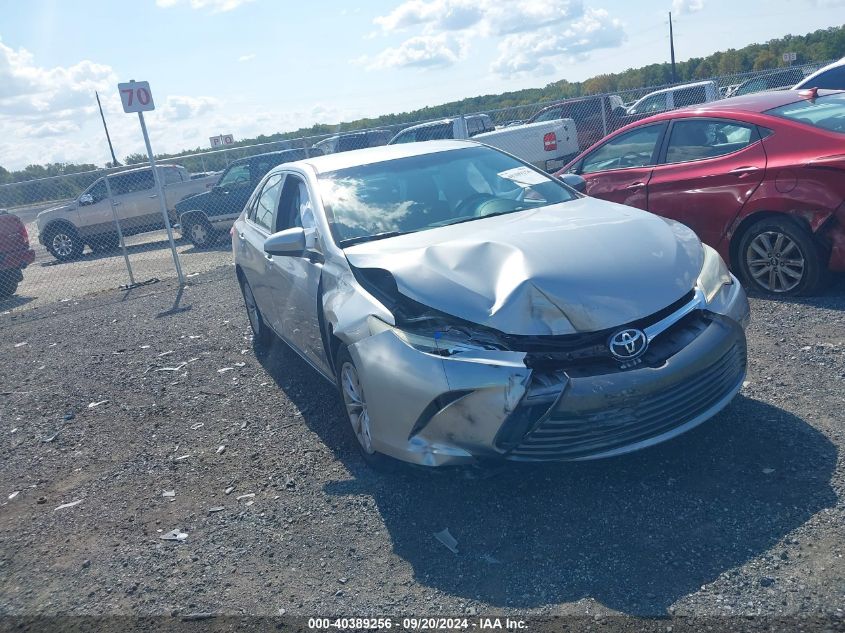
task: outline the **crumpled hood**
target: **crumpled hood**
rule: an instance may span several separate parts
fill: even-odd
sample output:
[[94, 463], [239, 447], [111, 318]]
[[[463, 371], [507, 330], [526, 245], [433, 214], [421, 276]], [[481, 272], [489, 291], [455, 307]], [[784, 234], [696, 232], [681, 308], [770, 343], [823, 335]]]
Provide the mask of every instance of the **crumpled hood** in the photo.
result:
[[590, 198], [583, 198], [569, 202], [355, 245], [344, 250], [349, 262], [359, 269], [376, 268], [391, 272], [400, 293], [418, 302], [454, 316], [513, 335], [559, 335], [600, 330], [622, 324], [653, 314], [679, 299], [694, 287], [703, 263], [703, 251], [699, 240], [689, 228], [637, 209]]

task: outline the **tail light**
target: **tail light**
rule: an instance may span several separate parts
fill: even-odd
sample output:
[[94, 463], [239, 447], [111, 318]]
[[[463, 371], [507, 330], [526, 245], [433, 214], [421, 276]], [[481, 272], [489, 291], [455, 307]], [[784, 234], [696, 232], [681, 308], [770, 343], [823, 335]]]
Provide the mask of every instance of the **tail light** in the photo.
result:
[[20, 242], [23, 247], [28, 247], [29, 241], [28, 233], [25, 226], [23, 222], [19, 222], [17, 227], [16, 236]]
[[553, 151], [557, 149], [557, 140], [555, 132], [550, 132], [545, 134], [543, 139], [544, 147], [544, 151]]

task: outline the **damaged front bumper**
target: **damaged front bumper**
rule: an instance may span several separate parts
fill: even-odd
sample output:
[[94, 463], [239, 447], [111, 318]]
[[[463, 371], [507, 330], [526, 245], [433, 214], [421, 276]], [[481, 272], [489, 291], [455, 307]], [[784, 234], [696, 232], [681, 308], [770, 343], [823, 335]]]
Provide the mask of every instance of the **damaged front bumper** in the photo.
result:
[[387, 330], [361, 340], [349, 348], [360, 375], [369, 410], [373, 447], [379, 452], [416, 464], [436, 466], [494, 459], [529, 461], [584, 460], [621, 454], [665, 441], [707, 420], [725, 407], [741, 388], [746, 368], [746, 342], [743, 328], [749, 321], [748, 302], [737, 280], [707, 304], [699, 291], [669, 314], [657, 314], [651, 323], [641, 324], [651, 340], [638, 365], [621, 369], [618, 362], [608, 358], [588, 362], [556, 361], [554, 354], [526, 351], [464, 351], [447, 357], [421, 352]]

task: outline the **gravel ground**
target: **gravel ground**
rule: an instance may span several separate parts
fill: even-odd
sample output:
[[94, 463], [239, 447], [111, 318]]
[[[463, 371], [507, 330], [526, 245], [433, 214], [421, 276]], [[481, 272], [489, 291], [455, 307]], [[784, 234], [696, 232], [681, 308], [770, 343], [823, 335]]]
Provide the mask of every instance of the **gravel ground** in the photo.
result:
[[[664, 445], [621, 458], [579, 464], [433, 471], [405, 468], [388, 475], [369, 471], [357, 454], [333, 388], [280, 343], [260, 358], [252, 350], [246, 316], [230, 268], [194, 277], [175, 306], [173, 286], [161, 283], [119, 301], [119, 295], [76, 301], [57, 316], [38, 318], [38, 311], [0, 317], [0, 494], [0, 615], [66, 614], [186, 614], [190, 613], [323, 615], [520, 614], [528, 617], [575, 614], [823, 616], [841, 624], [845, 602], [845, 524], [842, 411], [845, 400], [845, 280], [840, 278], [824, 297], [795, 301], [753, 300], [748, 384], [727, 410], [700, 428]], [[432, 536], [445, 528], [459, 541], [455, 555]], [[174, 528], [188, 536], [179, 542], [161, 539]]]
[[[93, 253], [87, 246], [83, 256], [76, 260], [65, 262], [57, 261], [38, 240], [36, 223], [27, 226], [31, 246], [36, 252], [35, 262], [23, 271], [23, 280], [14, 296], [0, 300], [0, 314], [48, 307], [55, 302], [77, 300], [93, 293], [115, 290], [130, 282], [121, 249], [104, 253]], [[142, 282], [152, 278], [164, 279], [177, 277], [166, 232], [163, 230], [126, 237], [127, 252], [136, 282]], [[222, 236], [218, 244], [208, 249], [197, 249], [189, 242], [180, 238], [179, 229], [174, 229], [174, 236], [184, 275], [206, 272], [221, 266], [230, 265], [232, 261], [231, 243], [227, 235]]]

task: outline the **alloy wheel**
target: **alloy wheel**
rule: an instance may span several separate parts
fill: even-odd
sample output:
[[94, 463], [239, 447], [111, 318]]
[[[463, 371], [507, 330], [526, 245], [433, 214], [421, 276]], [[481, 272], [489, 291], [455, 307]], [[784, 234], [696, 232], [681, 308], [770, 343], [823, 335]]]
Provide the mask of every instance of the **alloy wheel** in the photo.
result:
[[351, 362], [345, 362], [341, 369], [342, 394], [349, 419], [356, 437], [363, 451], [371, 455], [375, 452], [372, 445], [369, 414], [363, 390], [360, 384], [357, 370]]
[[206, 228], [202, 224], [196, 223], [191, 226], [191, 237], [193, 242], [197, 244], [205, 244], [208, 238], [208, 232]]
[[51, 242], [53, 250], [58, 256], [65, 257], [70, 256], [73, 252], [73, 239], [68, 234], [61, 232], [54, 234]]
[[766, 290], [773, 293], [784, 293], [794, 289], [800, 284], [804, 276], [806, 263], [804, 255], [796, 242], [786, 234], [775, 231], [766, 231], [758, 235], [749, 243], [746, 255], [746, 262], [750, 273], [756, 283]]

